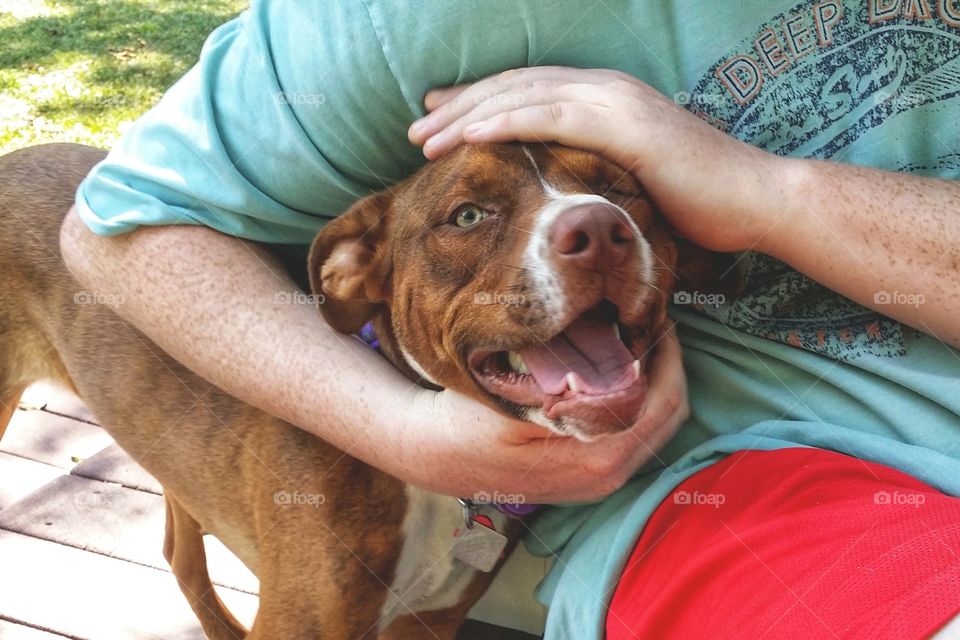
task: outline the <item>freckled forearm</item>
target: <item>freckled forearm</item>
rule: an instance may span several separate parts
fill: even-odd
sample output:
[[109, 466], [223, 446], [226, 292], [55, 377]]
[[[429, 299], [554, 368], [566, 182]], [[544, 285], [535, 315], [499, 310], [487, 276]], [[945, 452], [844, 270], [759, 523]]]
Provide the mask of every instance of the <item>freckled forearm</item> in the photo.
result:
[[858, 302], [934, 336], [956, 347], [960, 342], [960, 183], [820, 161], [790, 160], [785, 165], [782, 199], [759, 203], [764, 207], [776, 207], [765, 215], [768, 225], [755, 248], [786, 262], [817, 281]]
[[390, 418], [401, 414], [409, 400], [411, 385], [365, 346], [328, 328], [309, 299], [301, 299], [295, 284], [270, 254], [258, 246], [199, 227], [146, 228], [112, 239], [95, 237], [74, 216], [66, 223], [62, 243], [67, 264], [86, 288], [123, 295], [124, 303], [116, 310], [177, 360], [233, 395], [297, 425], [378, 466], [387, 466], [397, 457], [398, 435]]

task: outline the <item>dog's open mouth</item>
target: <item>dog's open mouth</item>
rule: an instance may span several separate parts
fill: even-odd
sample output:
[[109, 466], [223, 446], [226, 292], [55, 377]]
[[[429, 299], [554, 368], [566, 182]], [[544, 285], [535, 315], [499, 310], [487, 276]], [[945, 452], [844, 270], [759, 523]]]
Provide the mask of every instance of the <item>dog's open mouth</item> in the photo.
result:
[[470, 365], [477, 380], [490, 393], [521, 406], [541, 408], [548, 419], [573, 418], [582, 423], [610, 430], [624, 429], [632, 425], [643, 406], [646, 393], [646, 380], [644, 369], [649, 340], [642, 330], [624, 327], [618, 321], [617, 306], [607, 301], [602, 301], [575, 319], [561, 332], [545, 342], [538, 342], [514, 351], [478, 352], [470, 355]]

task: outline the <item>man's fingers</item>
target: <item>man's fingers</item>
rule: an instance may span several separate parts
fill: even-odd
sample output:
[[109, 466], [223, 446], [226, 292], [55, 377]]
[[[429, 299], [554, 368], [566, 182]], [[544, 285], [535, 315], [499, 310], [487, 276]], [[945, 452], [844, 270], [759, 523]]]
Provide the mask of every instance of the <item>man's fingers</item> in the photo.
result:
[[463, 84], [433, 89], [427, 92], [424, 98], [424, 106], [427, 111], [430, 112], [447, 103], [461, 94], [475, 83], [467, 83]]
[[493, 95], [516, 91], [523, 85], [546, 80], [580, 78], [585, 80], [590, 77], [588, 73], [579, 69], [555, 67], [530, 67], [507, 70], [473, 82], [433, 89], [426, 94], [424, 101], [425, 108], [432, 112], [450, 104], [454, 98], [463, 97], [463, 101], [456, 101], [461, 105], [475, 102], [475, 98], [480, 95]]
[[501, 93], [493, 79], [489, 78], [467, 85], [459, 85], [429, 92], [425, 99], [425, 107], [429, 112], [426, 116], [413, 123], [408, 132], [411, 141], [417, 144], [423, 144], [430, 137], [443, 130], [481, 105], [491, 105], [490, 97]]
[[[485, 78], [476, 82], [432, 90], [425, 96], [424, 105], [429, 113], [412, 124], [408, 131], [408, 137], [412, 143], [422, 145], [431, 137], [481, 107], [497, 106], [499, 110], [511, 109], [523, 104], [529, 104], [562, 98], [562, 94], [552, 94], [556, 89], [568, 86], [575, 82], [595, 89], [598, 75], [594, 70], [567, 69], [556, 67], [535, 67], [510, 70]], [[588, 99], [592, 93], [588, 90], [580, 96], [566, 99]], [[491, 109], [483, 109], [484, 117], [492, 115]], [[482, 119], [471, 115], [468, 121]], [[459, 133], [455, 142], [459, 142]]]
[[[476, 104], [462, 104], [458, 107], [443, 107], [417, 126], [415, 138], [424, 140], [424, 151], [428, 158], [436, 158], [463, 140], [464, 130], [472, 124], [482, 121], [489, 121], [496, 116], [510, 114], [517, 110], [537, 107], [546, 108], [549, 116], [550, 110], [563, 109], [563, 105], [579, 104], [586, 113], [593, 109], [603, 113], [609, 110], [606, 100], [609, 96], [602, 90], [591, 84], [558, 83], [551, 81], [535, 81], [520, 88], [497, 94], [477, 94], [472, 97]], [[578, 126], [579, 120], [558, 122], [562, 126], [573, 127]], [[468, 100], [465, 94], [461, 100]], [[451, 119], [462, 112], [458, 118]]]
[[632, 473], [634, 469], [625, 469], [621, 463], [632, 456], [621, 454], [609, 441], [605, 443], [598, 442], [586, 443], [570, 437], [536, 441], [524, 446], [522, 453], [528, 465], [517, 481], [523, 484], [534, 484], [537, 488], [538, 499], [529, 501], [550, 502], [567, 502], [590, 501], [604, 497], [619, 487]]
[[649, 388], [647, 393], [648, 403], [644, 413], [626, 435], [635, 439], [635, 452], [634, 459], [641, 464], [652, 457], [656, 458], [659, 451], [672, 437], [689, 416], [689, 407], [687, 401], [686, 379], [683, 369], [680, 344], [672, 327], [664, 335], [658, 343], [648, 369]]
[[665, 331], [657, 342], [651, 346], [652, 352], [647, 374], [651, 384], [651, 391], [659, 389], [674, 382], [683, 376], [682, 356], [682, 349], [673, 324], [672, 326]]
[[672, 328], [665, 332], [655, 347], [648, 371], [648, 409], [635, 426], [634, 431], [642, 436], [652, 434], [672, 418], [678, 418], [677, 422], [683, 422], [688, 416], [686, 377], [683, 368], [681, 347], [674, 329]]
[[486, 120], [472, 124], [464, 129], [463, 138], [470, 143], [516, 140], [530, 142], [555, 142], [566, 145], [602, 152], [606, 149], [596, 149], [597, 129], [606, 126], [602, 117], [604, 107], [571, 101], [527, 106], [495, 114]]
[[431, 137], [468, 109], [465, 105], [470, 103], [458, 99], [469, 91], [473, 85], [469, 84], [463, 84], [429, 91], [424, 98], [424, 106], [429, 114], [413, 122], [408, 129], [408, 138], [412, 144], [422, 146]]
[[418, 139], [422, 139], [425, 154], [428, 158], [435, 159], [460, 142], [463, 138], [463, 130], [474, 122], [482, 121], [500, 113], [515, 108], [514, 100], [521, 100], [515, 96], [493, 96], [482, 100], [452, 122], [445, 115], [425, 123], [421, 129], [417, 129], [414, 135]]

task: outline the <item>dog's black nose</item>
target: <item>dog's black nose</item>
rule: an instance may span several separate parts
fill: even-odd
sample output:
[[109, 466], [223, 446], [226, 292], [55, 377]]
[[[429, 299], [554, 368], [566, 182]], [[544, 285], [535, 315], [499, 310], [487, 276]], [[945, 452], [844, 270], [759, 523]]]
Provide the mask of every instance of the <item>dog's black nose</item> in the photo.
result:
[[574, 206], [560, 214], [554, 222], [550, 235], [550, 244], [559, 259], [581, 269], [600, 271], [606, 270], [622, 264], [632, 253], [636, 244], [632, 229], [624, 213], [613, 205], [601, 203], [592, 203]]

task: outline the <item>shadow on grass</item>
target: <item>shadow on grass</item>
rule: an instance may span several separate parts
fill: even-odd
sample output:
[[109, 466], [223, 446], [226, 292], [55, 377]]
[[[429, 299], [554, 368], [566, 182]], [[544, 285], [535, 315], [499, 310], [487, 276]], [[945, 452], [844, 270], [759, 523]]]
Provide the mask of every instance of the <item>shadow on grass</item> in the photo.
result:
[[124, 52], [145, 48], [169, 55], [185, 64], [192, 63], [196, 58], [206, 34], [236, 14], [238, 3], [227, 1], [168, 0], [151, 2], [130, 0], [59, 0], [54, 4], [67, 10], [67, 14], [27, 18], [0, 29], [0, 40], [5, 44], [0, 51], [0, 68], [7, 68], [48, 63], [54, 60], [57, 53], [72, 52], [96, 56], [112, 55], [122, 57]]
[[84, 67], [77, 77], [87, 90], [80, 96], [63, 94], [33, 103], [37, 114], [50, 117], [83, 116], [112, 110], [123, 116], [144, 110], [195, 62], [206, 36], [215, 28], [235, 16], [248, 3], [241, 0], [57, 0], [53, 2], [54, 15], [33, 17], [11, 22], [10, 16], [0, 17], [0, 88], [12, 89], [17, 82], [14, 76], [47, 72], [62, 65], [83, 61]]

